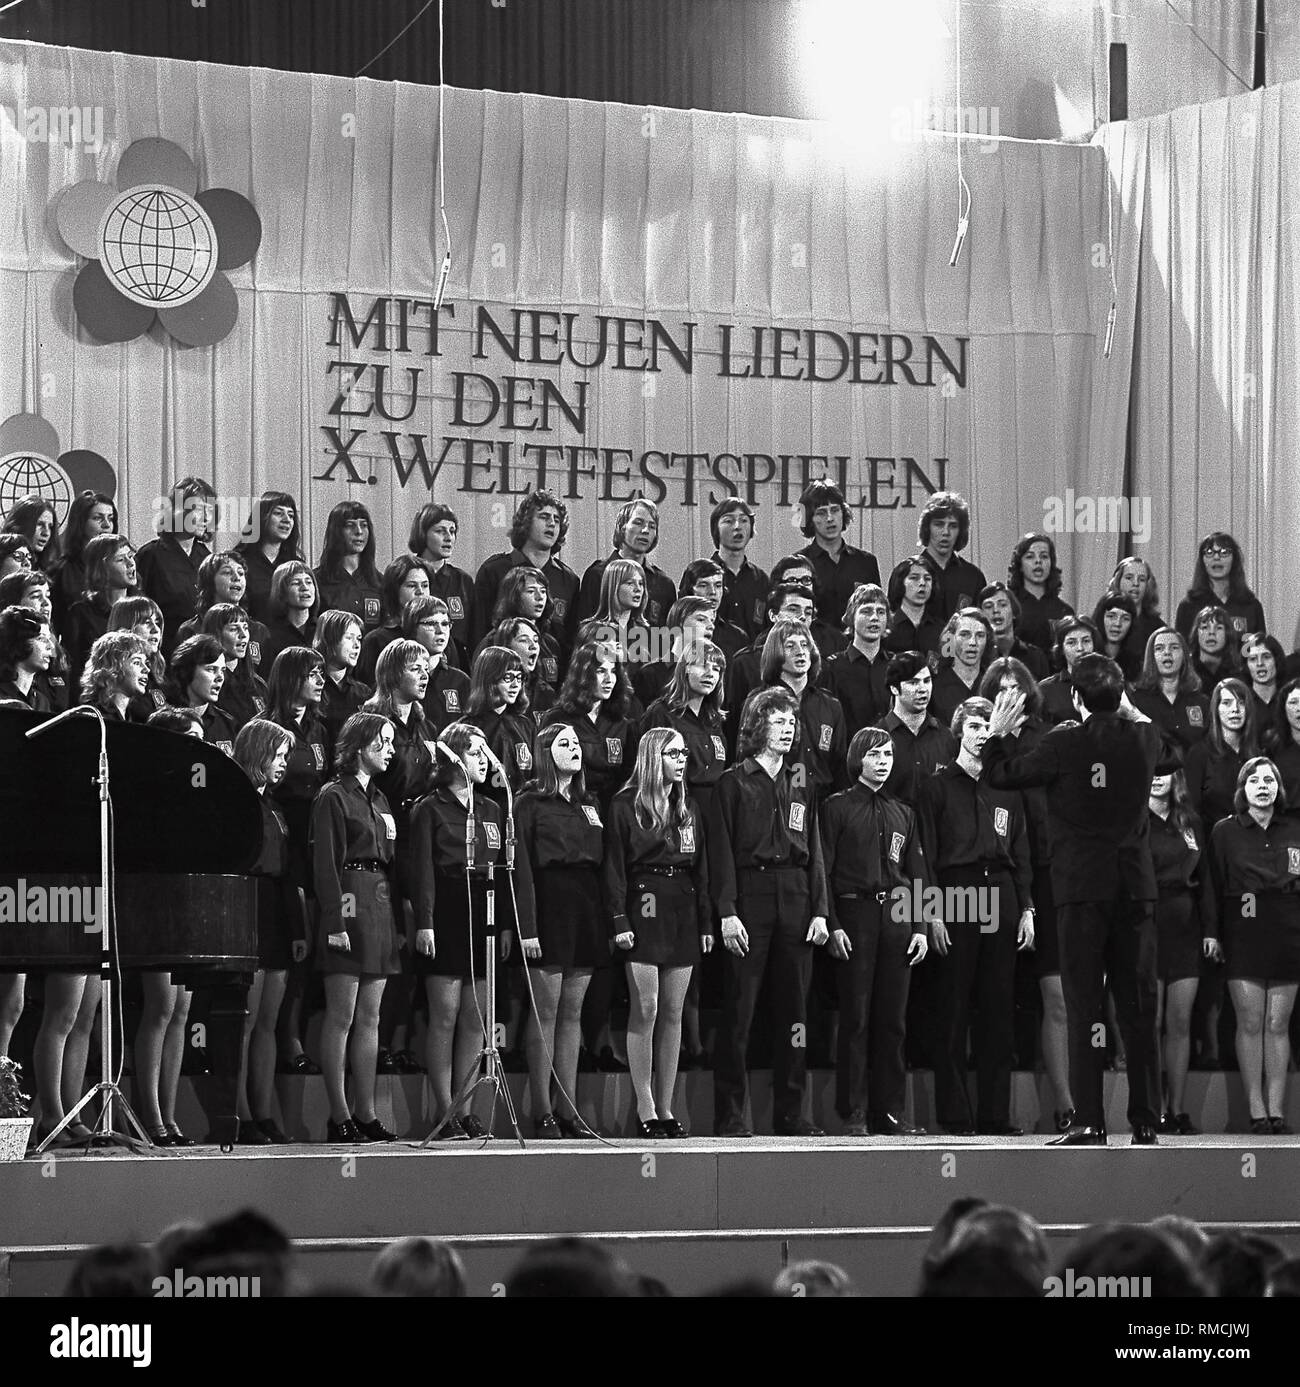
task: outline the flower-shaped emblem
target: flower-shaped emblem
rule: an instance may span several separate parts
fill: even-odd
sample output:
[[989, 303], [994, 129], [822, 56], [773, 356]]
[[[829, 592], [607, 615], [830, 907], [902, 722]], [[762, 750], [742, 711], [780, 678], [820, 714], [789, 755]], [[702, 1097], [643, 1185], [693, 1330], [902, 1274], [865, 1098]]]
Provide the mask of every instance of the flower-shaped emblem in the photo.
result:
[[156, 318], [171, 336], [189, 346], [209, 346], [223, 339], [235, 325], [238, 307], [234, 289], [223, 271], [249, 263], [261, 242], [261, 222], [250, 201], [230, 189], [216, 188], [198, 192], [198, 170], [192, 159], [175, 142], [149, 137], [131, 143], [118, 162], [115, 186], [87, 179], [66, 188], [55, 207], [55, 224], [68, 247], [87, 261], [77, 274], [73, 290], [74, 309], [82, 325], [101, 342], [128, 341], [150, 330]]
[[118, 480], [113, 468], [102, 456], [88, 450], [61, 451], [57, 429], [41, 416], [19, 413], [0, 421], [0, 514], [7, 514], [17, 502], [30, 495], [40, 495], [53, 506], [60, 526], [64, 523], [71, 501], [82, 491], [94, 491], [114, 497]]

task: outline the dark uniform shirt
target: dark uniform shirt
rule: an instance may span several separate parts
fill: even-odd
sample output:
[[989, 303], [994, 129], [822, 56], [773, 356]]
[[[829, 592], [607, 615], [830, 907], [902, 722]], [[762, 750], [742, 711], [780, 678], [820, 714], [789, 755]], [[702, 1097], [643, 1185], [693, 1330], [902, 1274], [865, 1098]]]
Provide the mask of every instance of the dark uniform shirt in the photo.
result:
[[1234, 801], [1238, 774], [1248, 757], [1241, 752], [1235, 752], [1228, 748], [1222, 753], [1216, 753], [1207, 738], [1196, 744], [1188, 751], [1185, 762], [1186, 783], [1192, 806], [1203, 823], [1211, 826], [1234, 812]]
[[372, 782], [364, 789], [353, 774], [331, 781], [320, 792], [313, 805], [310, 824], [314, 889], [320, 912], [320, 930], [325, 936], [343, 931], [342, 878], [346, 862], [372, 860], [391, 865], [397, 831], [385, 796]]
[[[668, 613], [676, 598], [676, 588], [666, 573], [651, 562], [647, 556], [637, 560], [645, 574], [646, 599], [642, 614], [645, 623], [652, 627], [661, 627], [666, 624]], [[598, 610], [602, 580], [605, 569], [610, 560], [619, 557], [617, 553], [611, 553], [607, 558], [595, 560], [586, 570], [582, 578], [578, 601], [579, 618], [591, 617]]]
[[873, 724], [891, 709], [892, 697], [886, 682], [886, 672], [890, 656], [882, 647], [873, 659], [869, 659], [856, 646], [852, 646], [822, 663], [820, 684], [838, 700], [844, 713], [847, 737], [851, 740], [858, 730]]
[[752, 756], [726, 771], [719, 781], [715, 800], [716, 850], [712, 867], [714, 897], [721, 917], [737, 914], [740, 871], [757, 867], [794, 867], [806, 870], [813, 917], [827, 917], [828, 897], [816, 820], [816, 798], [810, 787], [797, 785], [792, 765], [784, 765], [775, 780]]
[[44, 696], [49, 699], [52, 711], [56, 713], [65, 711], [75, 699], [69, 673], [65, 670], [55, 670], [53, 666], [48, 671], [37, 673], [34, 680], [34, 686], [39, 688]]
[[[553, 553], [539, 569], [546, 579], [550, 602], [543, 615], [543, 625], [560, 647], [562, 659], [566, 666], [575, 642], [580, 608], [580, 581], [576, 572]], [[502, 580], [512, 567], [534, 566], [521, 549], [516, 549], [490, 556], [479, 568], [474, 580], [473, 591], [474, 614], [471, 634], [474, 644], [482, 639], [492, 627], [491, 617]]]
[[228, 715], [216, 704], [210, 703], [200, 710], [203, 729], [203, 739], [209, 744], [217, 747], [228, 755], [233, 756], [235, 729]]
[[1190, 640], [1191, 630], [1198, 612], [1208, 606], [1221, 606], [1228, 614], [1229, 622], [1239, 641], [1244, 634], [1253, 633], [1263, 634], [1268, 630], [1261, 602], [1253, 595], [1242, 601], [1231, 599], [1221, 602], [1212, 591], [1202, 589], [1188, 594], [1179, 604], [1175, 616], [1175, 628], [1186, 640]]
[[604, 860], [604, 823], [599, 806], [589, 794], [584, 801], [576, 802], [560, 795], [545, 795], [531, 789], [521, 794], [515, 805], [515, 818], [520, 860], [526, 862], [530, 878], [526, 905], [524, 892], [520, 894], [518, 922], [521, 938], [537, 938], [535, 895], [531, 879], [535, 873], [556, 868], [599, 868]]
[[1014, 594], [1022, 609], [1017, 631], [1021, 640], [1038, 648], [1050, 658], [1054, 642], [1051, 624], [1074, 614], [1074, 609], [1058, 596], [1045, 596], [1041, 600], [1022, 588]]
[[965, 701], [979, 696], [980, 678], [978, 674], [973, 684], [968, 686], [956, 671], [950, 659], [945, 661], [933, 678], [933, 690], [928, 712], [942, 725], [948, 727], [957, 708]]
[[440, 659], [436, 668], [430, 670], [423, 707], [426, 718], [437, 733], [463, 717], [470, 689], [470, 679], [460, 670], [449, 667], [445, 659]]
[[809, 560], [813, 569], [817, 590], [816, 605], [818, 617], [837, 631], [843, 622], [846, 606], [856, 587], [863, 584], [880, 584], [879, 565], [874, 555], [843, 541], [834, 558], [815, 539], [797, 553]]
[[340, 731], [350, 716], [360, 710], [362, 706], [372, 695], [373, 689], [346, 671], [340, 683], [327, 674], [325, 679], [320, 706], [320, 714], [325, 725], [331, 745], [336, 745]]
[[[1203, 927], [1207, 936], [1217, 937], [1220, 913], [1231, 898], [1249, 894], [1300, 893], [1300, 821], [1288, 815], [1274, 815], [1267, 828], [1261, 827], [1247, 811], [1224, 819], [1215, 824], [1211, 833], [1209, 859], [1210, 890], [1202, 895], [1204, 911]], [[1300, 914], [1295, 923], [1300, 927]]]
[[468, 654], [473, 642], [472, 628], [474, 596], [474, 583], [471, 575], [447, 561], [430, 578], [430, 595], [441, 599], [447, 604], [452, 640], [457, 648], [459, 663], [468, 668], [470, 663]]
[[[415, 894], [415, 928], [433, 930], [436, 938], [437, 877], [465, 877], [468, 811], [451, 789], [441, 785], [419, 801], [412, 812], [410, 824]], [[472, 876], [486, 880], [488, 865], [494, 868], [504, 860], [505, 839], [503, 814], [499, 806], [476, 787], [474, 798], [474, 864]], [[496, 891], [496, 919], [499, 930], [513, 929], [515, 918], [509, 890], [502, 874], [494, 872]], [[516, 872], [526, 858], [516, 853]]]
[[33, 711], [39, 713], [50, 713], [53, 709], [50, 700], [42, 687], [35, 677], [27, 693], [21, 692], [14, 680], [0, 681], [0, 699], [8, 699], [17, 700], [25, 704]]
[[315, 568], [313, 572], [318, 591], [317, 611], [338, 610], [354, 614], [361, 622], [365, 632], [378, 626], [381, 620], [382, 596], [379, 584], [368, 579], [359, 572], [351, 573], [340, 569], [337, 578], [327, 578], [323, 568]]
[[[517, 794], [525, 782], [532, 777], [534, 767], [533, 756], [536, 723], [531, 714], [519, 714], [508, 707], [499, 715], [491, 710], [461, 719], [481, 731], [489, 748], [501, 762], [505, 769], [511, 793]], [[493, 768], [481, 792], [504, 806], [507, 799], [505, 787], [499, 784], [499, 773]]]
[[1200, 863], [1202, 839], [1195, 825], [1191, 824], [1183, 831], [1177, 828], [1171, 815], [1165, 819], [1149, 810], [1149, 824], [1151, 853], [1158, 891], [1162, 896], [1178, 891], [1195, 890], [1199, 884], [1198, 868]]
[[607, 809], [613, 795], [623, 787], [634, 765], [637, 743], [636, 720], [632, 717], [613, 717], [602, 708], [595, 720], [585, 714], [574, 717], [562, 714], [558, 708], [552, 708], [546, 716], [545, 725], [564, 723], [573, 727], [582, 748], [582, 766], [587, 790], [596, 797], [603, 808]]
[[1159, 726], [1185, 749], [1189, 749], [1204, 738], [1209, 726], [1209, 700], [1201, 693], [1178, 693], [1172, 704], [1159, 688], [1147, 689], [1132, 689], [1130, 697], [1135, 707]]
[[[844, 713], [838, 701], [831, 694], [808, 683], [801, 694], [790, 689], [798, 704], [799, 722], [795, 741], [788, 759], [792, 765], [797, 760], [804, 765], [809, 784], [820, 801], [834, 790], [846, 788], [848, 781], [846, 764], [847, 740]], [[776, 687], [790, 688], [784, 681], [778, 681]]]
[[300, 628], [294, 626], [286, 619], [273, 620], [268, 626], [266, 639], [261, 652], [261, 659], [256, 671], [264, 678], [268, 678], [276, 656], [284, 649], [297, 646], [310, 647], [314, 640], [316, 624], [314, 617], [309, 617], [307, 623]]
[[241, 662], [246, 679], [237, 681], [233, 671], [228, 670], [217, 704], [229, 718], [236, 735], [250, 719], [264, 717], [268, 704], [268, 691], [266, 683], [252, 670], [251, 654]]
[[289, 825], [291, 851], [297, 856], [299, 874], [305, 881], [311, 879], [307, 855], [308, 833], [312, 805], [327, 776], [331, 757], [331, 746], [323, 724], [314, 711], [307, 711], [300, 722], [291, 722], [286, 726], [292, 737], [285, 774], [279, 784], [269, 791]]
[[398, 824], [399, 832], [403, 834], [415, 802], [429, 792], [435, 771], [435, 754], [427, 743], [434, 740], [432, 729], [416, 716], [416, 710], [412, 707], [405, 722], [394, 716], [389, 715], [394, 731], [394, 751], [387, 770], [373, 778], [376, 784], [384, 793]]
[[1271, 758], [1276, 766], [1282, 782], [1279, 802], [1285, 794], [1285, 813], [1296, 813], [1300, 808], [1300, 746], [1291, 735], [1285, 744], [1271, 751]]
[[957, 554], [953, 554], [945, 567], [940, 567], [928, 550], [922, 552], [921, 558], [933, 576], [933, 588], [929, 608], [942, 625], [959, 608], [976, 606], [976, 596], [988, 584], [985, 576], [977, 566]]
[[262, 842], [257, 859], [249, 869], [249, 875], [274, 879], [273, 897], [278, 913], [288, 926], [289, 937], [293, 940], [307, 940], [307, 927], [298, 892], [306, 883], [298, 877], [290, 849], [288, 824], [267, 792], [259, 792], [262, 821]]
[[95, 640], [107, 632], [111, 606], [104, 594], [82, 595], [68, 609], [63, 629], [60, 633], [69, 664], [69, 685], [79, 691], [81, 675], [88, 661]]
[[284, 560], [272, 561], [266, 557], [259, 544], [250, 542], [238, 545], [235, 550], [244, 562], [246, 577], [246, 587], [242, 603], [252, 619], [263, 624], [271, 622], [270, 593], [273, 574], [280, 561], [288, 561], [293, 555], [286, 555]]
[[[820, 833], [830, 905], [829, 923], [832, 929], [840, 928], [836, 912], [836, 900], [904, 891], [910, 896], [915, 886], [923, 892], [932, 882], [930, 867], [925, 855], [913, 810], [886, 792], [877, 792], [860, 780], [851, 787], [829, 798], [821, 810]], [[925, 914], [913, 911], [913, 933], [925, 933]]]
[[1018, 791], [995, 788], [982, 779], [976, 780], [956, 763], [943, 766], [921, 782], [918, 809], [926, 855], [936, 874], [952, 870], [984, 868], [1006, 872], [1014, 879], [1016, 914], [1032, 908], [1032, 867], [1023, 801]]
[[714, 551], [713, 561], [723, 569], [723, 596], [717, 613], [719, 622], [727, 622], [745, 633], [748, 642], [763, 632], [766, 622], [766, 600], [769, 587], [768, 574], [745, 558], [735, 574], [728, 568], [719, 551]]
[[212, 551], [202, 540], [195, 539], [188, 555], [172, 534], [162, 534], [142, 545], [136, 555], [140, 594], [155, 600], [163, 616], [162, 655], [168, 659], [178, 641], [178, 631], [183, 622], [195, 614], [199, 591], [198, 569]]
[[641, 902], [628, 891], [638, 870], [661, 868], [686, 868], [694, 885], [698, 935], [712, 935], [708, 869], [702, 820], [692, 797], [686, 796], [686, 815], [681, 822], [672, 821], [666, 831], [656, 831], [639, 823], [634, 806], [634, 791], [629, 787], [615, 795], [607, 812], [602, 887], [610, 918], [610, 937], [636, 929]]
[[882, 644], [891, 655], [913, 651], [935, 654], [939, 651], [944, 622], [927, 610], [917, 625], [899, 608], [891, 612], [888, 630]]
[[641, 723], [639, 735], [643, 736], [646, 730], [657, 727], [670, 728], [682, 736], [688, 754], [686, 780], [689, 789], [696, 794], [701, 788], [712, 790], [726, 769], [728, 762], [728, 750], [722, 722], [706, 723], [688, 707], [676, 712], [669, 708], [665, 697], [657, 700], [648, 708]]
[[931, 774], [940, 763], [951, 761], [957, 754], [957, 742], [949, 730], [928, 714], [915, 734], [892, 709], [874, 724], [889, 732], [894, 745], [895, 758], [893, 768], [885, 786], [885, 791], [911, 805], [915, 805], [920, 779]]

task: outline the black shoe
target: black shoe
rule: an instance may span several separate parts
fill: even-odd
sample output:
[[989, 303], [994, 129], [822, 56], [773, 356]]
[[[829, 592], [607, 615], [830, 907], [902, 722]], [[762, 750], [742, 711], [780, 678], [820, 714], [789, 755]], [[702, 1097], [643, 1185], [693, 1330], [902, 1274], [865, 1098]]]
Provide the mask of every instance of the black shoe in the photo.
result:
[[564, 1135], [553, 1113], [547, 1113], [535, 1120], [535, 1134], [538, 1139], [549, 1140], [562, 1140]]
[[1192, 1122], [1189, 1115], [1185, 1112], [1175, 1114], [1171, 1113], [1166, 1115], [1172, 1125], [1166, 1127], [1162, 1125], [1162, 1130], [1179, 1135], [1187, 1136], [1199, 1134], [1199, 1130]]
[[1135, 1146], [1151, 1146], [1159, 1144], [1155, 1127], [1147, 1124], [1140, 1124], [1133, 1127], [1131, 1144]]
[[842, 1135], [850, 1137], [865, 1137], [870, 1135], [865, 1111], [861, 1109], [854, 1109], [849, 1114], [843, 1129]]
[[941, 1123], [942, 1130], [948, 1135], [958, 1137], [969, 1137], [977, 1134], [974, 1126], [968, 1123], [954, 1124]]
[[1293, 1131], [1286, 1123], [1284, 1119], [1280, 1117], [1272, 1116], [1269, 1120], [1271, 1135], [1292, 1135]]
[[[153, 1145], [162, 1148], [170, 1148], [173, 1144], [170, 1132], [164, 1127], [149, 1130], [149, 1137]], [[65, 1129], [60, 1135], [59, 1139], [52, 1143], [51, 1150], [65, 1145], [70, 1146], [75, 1144], [69, 1129]], [[49, 1130], [43, 1131], [38, 1126], [37, 1135], [39, 1140], [44, 1140], [49, 1134]]]
[[1251, 1118], [1249, 1130], [1252, 1135], [1272, 1135], [1272, 1129], [1270, 1117], [1265, 1116], [1257, 1118]]
[[977, 1124], [976, 1132], [981, 1135], [1008, 1137], [1018, 1137], [1024, 1135], [1024, 1130], [1008, 1121], [985, 1123]]
[[292, 1144], [290, 1139], [271, 1118], [254, 1119], [254, 1125], [260, 1129], [266, 1136], [271, 1144]]
[[379, 1075], [395, 1075], [401, 1072], [391, 1051], [386, 1048], [381, 1048], [378, 1052], [375, 1072]]
[[826, 1137], [826, 1131], [803, 1117], [774, 1124], [774, 1133], [779, 1136], [802, 1138]]
[[1075, 1124], [1076, 1113], [1074, 1107], [1064, 1111], [1054, 1111], [1054, 1122], [1055, 1130], [1061, 1134], [1069, 1131]]
[[871, 1117], [868, 1121], [868, 1133], [873, 1135], [907, 1137], [928, 1135], [925, 1128], [910, 1123], [894, 1114], [887, 1113], [877, 1117]]
[[641, 1120], [638, 1115], [635, 1121], [635, 1135], [644, 1140], [655, 1140], [663, 1138], [665, 1134], [658, 1119], [652, 1119], [648, 1122]]
[[364, 1144], [367, 1140], [360, 1130], [355, 1120], [350, 1117], [337, 1124], [331, 1120], [327, 1120], [326, 1131], [326, 1143]]
[[725, 1139], [739, 1139], [752, 1138], [754, 1134], [751, 1128], [739, 1117], [734, 1117], [714, 1126], [714, 1137]]
[[373, 1142], [391, 1142], [397, 1139], [396, 1134], [385, 1127], [379, 1119], [375, 1118], [369, 1121], [356, 1120], [355, 1124], [364, 1139]]
[[471, 1112], [460, 1119], [460, 1126], [466, 1137], [472, 1140], [483, 1139], [490, 1135], [481, 1120]]
[[197, 1145], [197, 1141], [186, 1136], [180, 1128], [174, 1123], [169, 1123], [166, 1128], [170, 1139], [169, 1145], [173, 1147], [186, 1148], [191, 1148]]
[[596, 1067], [599, 1072], [608, 1073], [629, 1073], [629, 1066], [623, 1061], [614, 1056], [611, 1047], [605, 1045], [600, 1052], [596, 1061]]
[[240, 1120], [238, 1144], [248, 1146], [263, 1146], [272, 1144], [271, 1139], [255, 1122]]
[[289, 1060], [280, 1062], [277, 1066], [277, 1073], [304, 1077], [321, 1075], [322, 1069], [304, 1053]]
[[687, 1138], [689, 1134], [677, 1118], [673, 1117], [668, 1119], [661, 1119], [659, 1123], [661, 1136], [668, 1139], [682, 1139]]
[[468, 1140], [459, 1120], [453, 1115], [448, 1117], [445, 1123], [434, 1137], [434, 1141], [447, 1142], [455, 1141], [459, 1142]]
[[424, 1067], [410, 1049], [404, 1049], [394, 1053], [392, 1059], [398, 1073], [404, 1075], [416, 1075], [425, 1073]]
[[556, 1115], [555, 1120], [561, 1135], [567, 1139], [590, 1139], [593, 1134], [588, 1129], [586, 1124], [578, 1117], [567, 1117]]
[[1046, 1143], [1051, 1146], [1104, 1146], [1108, 1143], [1105, 1127], [1080, 1124], [1075, 1123], [1066, 1132]]

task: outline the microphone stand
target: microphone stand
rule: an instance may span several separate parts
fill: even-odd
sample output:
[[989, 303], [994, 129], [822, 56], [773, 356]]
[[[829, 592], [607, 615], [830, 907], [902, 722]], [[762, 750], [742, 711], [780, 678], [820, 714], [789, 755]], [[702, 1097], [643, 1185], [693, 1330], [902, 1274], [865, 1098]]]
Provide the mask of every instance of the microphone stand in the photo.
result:
[[[480, 1086], [487, 1085], [494, 1091], [486, 1130], [491, 1138], [498, 1099], [503, 1102], [519, 1146], [525, 1146], [497, 1044], [497, 1019], [496, 1006], [498, 930], [496, 920], [494, 868], [490, 861], [486, 866], [485, 978], [486, 1006], [482, 1019], [484, 1043], [469, 1074], [446, 1114], [420, 1145], [421, 1149], [431, 1143]], [[466, 885], [469, 904], [470, 948], [471, 966], [473, 953], [472, 882], [475, 852], [474, 783], [463, 761], [440, 742], [437, 747], [458, 763], [464, 775], [469, 796], [466, 837]], [[513, 800], [507, 776], [499, 760], [489, 750], [488, 755], [501, 777], [508, 803], [506, 842], [508, 871], [513, 870], [514, 837], [513, 824]]]
[[[36, 1149], [35, 1154], [42, 1154], [95, 1098], [103, 1094], [103, 1105], [93, 1127], [89, 1144], [98, 1147], [124, 1146], [136, 1152], [153, 1151], [154, 1145], [127, 1101], [113, 1074], [113, 963], [116, 952], [116, 923], [110, 891], [111, 854], [110, 823], [110, 787], [106, 721], [99, 707], [82, 703], [25, 732], [26, 739], [32, 739], [75, 716], [93, 716], [99, 724], [100, 740], [97, 778], [99, 809], [100, 859], [99, 914], [101, 999], [100, 1006], [101, 1081], [88, 1091]], [[120, 1103], [123, 1115], [138, 1134], [138, 1139], [114, 1129], [114, 1103]]]

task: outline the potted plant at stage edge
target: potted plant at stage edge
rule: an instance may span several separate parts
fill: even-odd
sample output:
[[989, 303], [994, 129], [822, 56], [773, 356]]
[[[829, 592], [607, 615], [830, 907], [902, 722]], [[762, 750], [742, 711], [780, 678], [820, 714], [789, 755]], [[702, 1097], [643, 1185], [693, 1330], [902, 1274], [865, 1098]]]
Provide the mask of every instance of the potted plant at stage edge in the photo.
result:
[[29, 1097], [20, 1088], [21, 1067], [8, 1057], [0, 1057], [0, 1161], [12, 1161], [24, 1159], [33, 1121], [28, 1114]]

